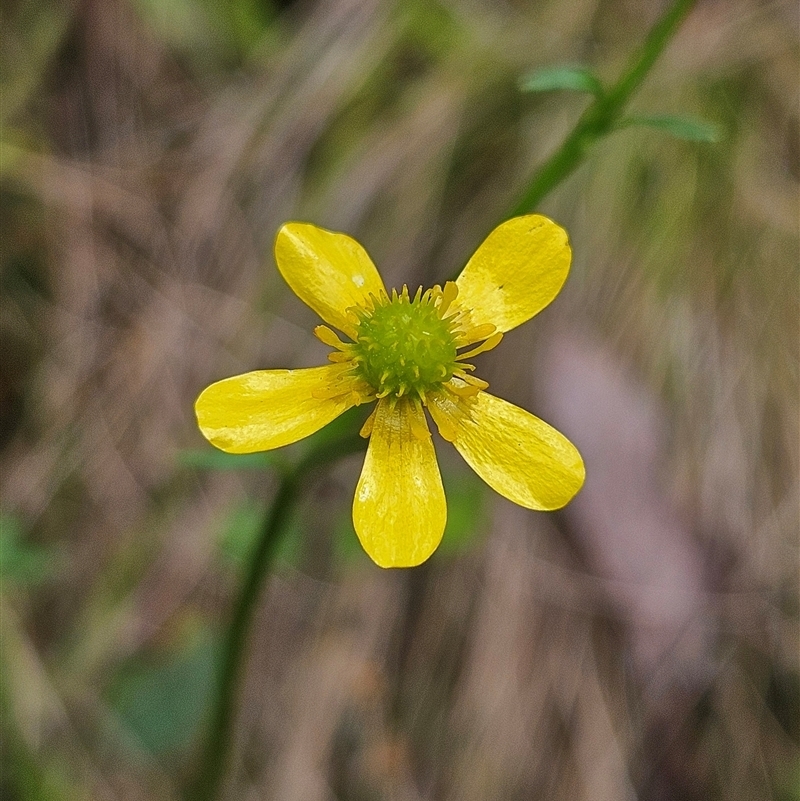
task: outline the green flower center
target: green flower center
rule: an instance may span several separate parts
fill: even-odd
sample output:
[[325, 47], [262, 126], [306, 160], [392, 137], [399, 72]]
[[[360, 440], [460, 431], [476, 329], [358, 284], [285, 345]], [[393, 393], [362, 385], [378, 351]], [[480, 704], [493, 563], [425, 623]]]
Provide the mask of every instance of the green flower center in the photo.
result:
[[356, 339], [351, 351], [357, 373], [375, 392], [378, 397], [418, 394], [422, 399], [428, 391], [438, 387], [449, 380], [458, 366], [456, 362], [457, 348], [455, 336], [449, 320], [441, 317], [431, 292], [419, 293], [411, 300], [405, 286], [400, 294], [393, 290], [392, 297], [378, 300], [373, 309], [353, 309], [359, 318]]

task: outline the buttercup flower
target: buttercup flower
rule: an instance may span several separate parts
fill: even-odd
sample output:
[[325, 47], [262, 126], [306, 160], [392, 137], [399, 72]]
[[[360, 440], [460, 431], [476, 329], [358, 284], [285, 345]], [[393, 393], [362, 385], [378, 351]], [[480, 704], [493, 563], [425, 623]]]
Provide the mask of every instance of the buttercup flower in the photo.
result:
[[464, 361], [497, 345], [505, 332], [533, 317], [557, 295], [567, 276], [572, 256], [565, 231], [542, 215], [515, 217], [496, 228], [476, 251], [456, 281], [410, 295], [406, 286], [389, 294], [366, 250], [352, 238], [303, 223], [288, 223], [279, 230], [274, 247], [277, 266], [292, 290], [325, 321], [349, 338], [344, 342], [330, 327], [319, 325], [315, 336], [332, 348], [331, 365], [305, 369], [256, 371], [222, 380], [204, 389], [195, 406], [201, 432], [214, 446], [231, 453], [263, 451], [287, 445], [314, 433], [356, 404], [378, 401], [361, 432], [370, 441], [353, 504], [353, 522], [362, 546], [381, 567], [410, 567], [424, 562], [442, 539], [446, 520], [445, 496], [425, 412], [426, 407], [444, 440], [450, 441], [482, 479], [500, 494], [525, 508], [550, 511], [564, 506], [582, 486], [585, 472], [579, 452], [562, 434], [526, 411], [485, 391], [489, 384], [471, 375], [474, 367]]

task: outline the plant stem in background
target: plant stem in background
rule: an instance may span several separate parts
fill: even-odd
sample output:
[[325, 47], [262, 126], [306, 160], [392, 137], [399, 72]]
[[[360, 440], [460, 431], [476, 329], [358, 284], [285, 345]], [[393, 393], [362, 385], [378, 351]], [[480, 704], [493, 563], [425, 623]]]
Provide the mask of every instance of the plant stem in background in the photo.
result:
[[[297, 466], [283, 475], [278, 491], [268, 512], [240, 594], [236, 602], [232, 621], [225, 640], [220, 677], [211, 722], [211, 730], [201, 760], [200, 775], [189, 797], [192, 801], [212, 801], [218, 796], [226, 771], [233, 742], [236, 702], [246, 655], [248, 634], [260, 592], [305, 481], [313, 470], [346, 455], [362, 450], [366, 443], [354, 432], [339, 439], [324, 443], [310, 452]], [[537, 171], [520, 199], [510, 212], [510, 217], [529, 212], [579, 166], [595, 143], [614, 129], [633, 93], [642, 82], [685, 16], [696, 0], [676, 0], [650, 32], [641, 49], [619, 81], [608, 91], [600, 95], [584, 113], [562, 145]]]
[[217, 797], [225, 775], [233, 742], [236, 705], [247, 649], [248, 635], [260, 593], [299, 497], [301, 489], [315, 470], [346, 455], [363, 450], [367, 442], [354, 432], [322, 443], [313, 449], [295, 466], [283, 474], [276, 494], [266, 515], [252, 556], [248, 562], [246, 576], [234, 608], [232, 620], [226, 634], [208, 738], [201, 757], [199, 776], [188, 797], [192, 801], [210, 801]]
[[509, 213], [510, 217], [530, 212], [547, 195], [579, 166], [595, 143], [614, 130], [624, 111], [627, 103], [646, 76], [683, 19], [697, 0], [676, 0], [651, 30], [642, 47], [632, 60], [628, 69], [612, 88], [597, 97], [584, 113], [559, 149], [538, 169], [519, 200]]

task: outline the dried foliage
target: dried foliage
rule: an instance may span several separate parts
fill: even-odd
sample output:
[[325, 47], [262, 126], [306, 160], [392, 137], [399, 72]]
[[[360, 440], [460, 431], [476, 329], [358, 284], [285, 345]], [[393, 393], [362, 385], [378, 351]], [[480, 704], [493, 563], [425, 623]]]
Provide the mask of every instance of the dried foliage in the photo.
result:
[[[203, 444], [192, 417], [193, 398], [212, 380], [249, 369], [321, 363], [325, 349], [309, 335], [314, 317], [282, 285], [271, 258], [272, 236], [282, 222], [295, 218], [346, 231], [364, 242], [390, 285], [439, 282], [455, 273], [516, 197], [533, 167], [560, 141], [587, 101], [580, 94], [521, 94], [517, 79], [537, 66], [583, 61], [613, 79], [652, 22], [658, 5], [610, 0], [534, 3], [481, 0], [307, 0], [298, 2], [106, 0], [18, 2], [4, 8], [2, 143], [2, 371], [0, 399], [2, 522], [2, 796], [11, 799], [174, 799], [195, 770], [217, 643], [258, 518], [274, 490], [270, 469], [209, 470], [188, 462]], [[618, 131], [539, 209], [568, 228], [576, 257], [560, 300], [523, 330], [511, 332], [482, 373], [497, 393], [543, 413], [584, 452], [590, 478], [575, 504], [555, 517], [526, 512], [475, 488], [455, 458], [443, 464], [452, 515], [464, 518], [432, 562], [414, 571], [383, 572], [353, 552], [346, 522], [358, 465], [348, 459], [313, 485], [257, 616], [227, 790], [228, 798], [481, 801], [485, 799], [798, 799], [798, 441], [798, 20], [793, 3], [707, 0], [699, 3], [634, 102], [641, 114], [684, 111], [714, 121], [723, 135], [714, 146], [681, 142], [642, 128]]]

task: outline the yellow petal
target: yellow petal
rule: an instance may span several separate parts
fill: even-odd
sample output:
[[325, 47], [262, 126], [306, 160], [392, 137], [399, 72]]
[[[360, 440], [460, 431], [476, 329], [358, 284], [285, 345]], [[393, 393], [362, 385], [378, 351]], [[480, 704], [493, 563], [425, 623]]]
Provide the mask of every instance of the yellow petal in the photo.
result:
[[463, 399], [440, 392], [429, 394], [429, 408], [437, 425], [444, 424], [443, 435], [450, 439], [467, 462], [489, 486], [505, 497], [524, 507], [537, 510], [555, 510], [567, 504], [582, 486], [585, 474], [582, 458], [573, 444], [554, 428], [521, 408], [483, 391], [471, 398]]
[[312, 434], [336, 418], [354, 404], [354, 394], [346, 393], [333, 398], [321, 399], [313, 395], [314, 391], [323, 392], [342, 374], [342, 365], [330, 365], [308, 369], [255, 371], [222, 380], [207, 387], [196, 400], [195, 409], [199, 426], [204, 436], [216, 447], [231, 453], [246, 453], [273, 449], [292, 443]]
[[394, 407], [387, 398], [379, 401], [368, 450], [354, 499], [353, 518], [355, 529], [366, 552], [380, 567], [411, 567], [424, 562], [440, 544], [446, 522], [446, 505], [444, 492], [431, 437], [419, 435], [428, 431], [423, 409], [406, 399], [398, 401]]
[[275, 243], [275, 256], [278, 268], [293, 291], [326, 322], [347, 333], [354, 327], [346, 317], [345, 310], [353, 305], [363, 306], [368, 304], [370, 294], [379, 297], [385, 290], [381, 277], [366, 251], [359, 243], [347, 235], [328, 231], [309, 224], [292, 222], [282, 226], [277, 235]]
[[555, 298], [567, 277], [571, 260], [571, 251], [565, 230], [546, 217], [539, 215], [527, 215], [510, 219], [493, 230], [471, 258], [456, 281], [459, 290], [457, 304], [471, 313], [471, 320], [474, 325], [493, 324], [499, 332], [505, 332], [521, 324], [539, 312]]

